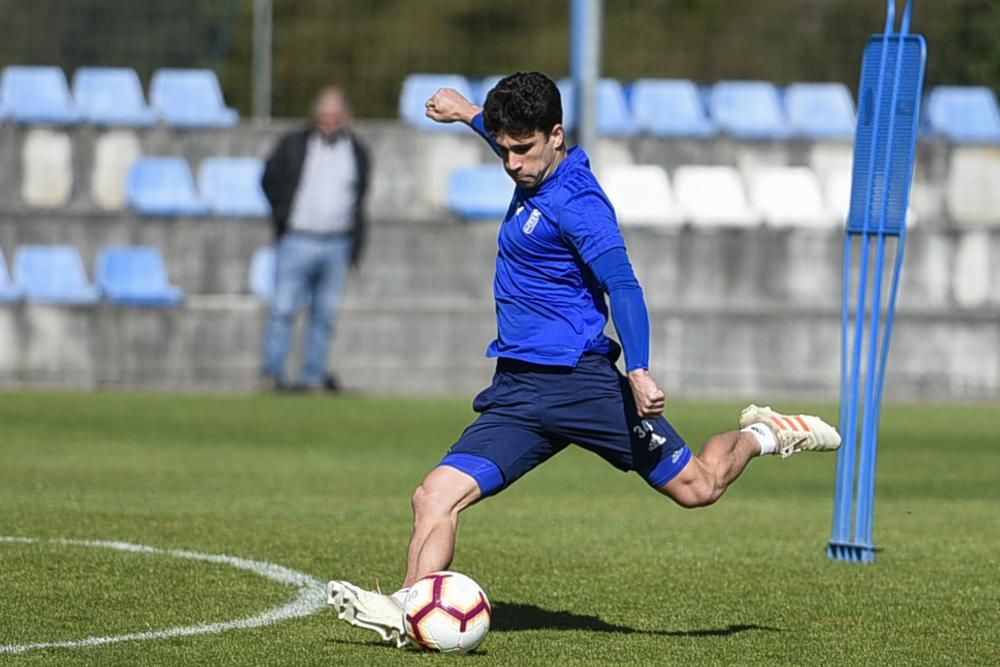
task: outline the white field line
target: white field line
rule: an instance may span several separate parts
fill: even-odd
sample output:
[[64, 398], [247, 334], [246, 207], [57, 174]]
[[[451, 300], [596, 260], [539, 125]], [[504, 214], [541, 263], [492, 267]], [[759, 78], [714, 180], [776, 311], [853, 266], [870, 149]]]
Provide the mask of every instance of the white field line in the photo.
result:
[[44, 539], [0, 536], [0, 543], [21, 543], [25, 544], [44, 543], [60, 545], [110, 549], [125, 552], [157, 555], [219, 564], [251, 572], [265, 578], [298, 589], [296, 597], [289, 603], [269, 609], [255, 616], [219, 622], [110, 636], [94, 636], [75, 640], [24, 644], [0, 645], [0, 654], [17, 654], [41, 649], [62, 648], [71, 649], [92, 647], [128, 641], [145, 641], [195, 635], [225, 632], [229, 630], [261, 627], [317, 613], [325, 607], [326, 597], [323, 583], [312, 576], [277, 564], [225, 555], [159, 548], [126, 542], [59, 539]]

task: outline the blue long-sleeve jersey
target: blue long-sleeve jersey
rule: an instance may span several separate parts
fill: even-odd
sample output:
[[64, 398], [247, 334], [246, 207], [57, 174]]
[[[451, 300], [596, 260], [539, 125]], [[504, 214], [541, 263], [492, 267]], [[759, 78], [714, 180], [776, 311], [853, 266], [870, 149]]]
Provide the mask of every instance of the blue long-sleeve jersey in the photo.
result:
[[[624, 349], [627, 369], [648, 368], [649, 344], [649, 320], [642, 293], [627, 256], [614, 210], [591, 170], [588, 156], [577, 146], [541, 185], [530, 190], [517, 186], [499, 232], [494, 288], [498, 333], [488, 349], [487, 356], [510, 358], [546, 365], [575, 366], [585, 352], [609, 354], [615, 345], [603, 332], [609, 318], [603, 292], [610, 295], [615, 324]], [[486, 130], [480, 113], [471, 125], [499, 153], [498, 146]]]

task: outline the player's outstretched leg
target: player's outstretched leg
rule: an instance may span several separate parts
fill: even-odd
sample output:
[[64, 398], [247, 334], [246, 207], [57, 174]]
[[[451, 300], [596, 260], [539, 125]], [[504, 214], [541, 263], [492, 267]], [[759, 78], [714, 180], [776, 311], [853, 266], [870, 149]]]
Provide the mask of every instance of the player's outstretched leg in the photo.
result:
[[658, 489], [682, 506], [691, 508], [707, 506], [717, 501], [742, 472], [755, 456], [776, 454], [785, 458], [799, 451], [831, 451], [839, 448], [841, 440], [836, 430], [817, 417], [808, 415], [784, 415], [769, 408], [752, 405], [742, 411], [739, 422], [741, 430], [722, 433], [711, 437], [678, 475]]
[[834, 451], [841, 446], [841, 438], [837, 430], [818, 417], [804, 414], [792, 415], [781, 414], [767, 406], [759, 406], [751, 404], [741, 412], [739, 423], [741, 429], [749, 428], [755, 424], [764, 424], [772, 430], [777, 441], [777, 454], [785, 459], [798, 451]]
[[407, 642], [403, 622], [402, 597], [399, 593], [392, 595], [385, 595], [380, 592], [364, 590], [348, 582], [333, 580], [327, 584], [327, 601], [337, 612], [339, 618], [354, 626], [374, 631], [385, 641], [402, 648]]

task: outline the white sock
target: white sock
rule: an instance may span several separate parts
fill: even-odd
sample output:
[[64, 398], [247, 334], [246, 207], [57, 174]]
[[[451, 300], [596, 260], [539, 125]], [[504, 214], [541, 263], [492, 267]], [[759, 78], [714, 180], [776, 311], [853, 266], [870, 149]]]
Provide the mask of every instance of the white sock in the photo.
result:
[[747, 432], [752, 434], [756, 437], [761, 449], [761, 455], [767, 455], [777, 453], [778, 445], [776, 437], [772, 430], [762, 423], [754, 423], [741, 430], [741, 432]]
[[394, 592], [390, 596], [402, 606], [404, 602], [406, 596], [410, 588], [402, 588]]

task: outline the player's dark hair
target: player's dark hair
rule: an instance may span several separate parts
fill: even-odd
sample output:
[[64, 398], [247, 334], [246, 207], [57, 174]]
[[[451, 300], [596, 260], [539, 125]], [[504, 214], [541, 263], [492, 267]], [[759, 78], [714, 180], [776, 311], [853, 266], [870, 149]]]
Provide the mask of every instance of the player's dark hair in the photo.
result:
[[548, 135], [555, 125], [562, 122], [562, 109], [561, 96], [557, 86], [549, 77], [540, 72], [519, 72], [501, 79], [487, 96], [484, 106], [484, 123], [487, 130], [495, 136], [501, 133], [516, 136], [531, 135], [537, 129]]

